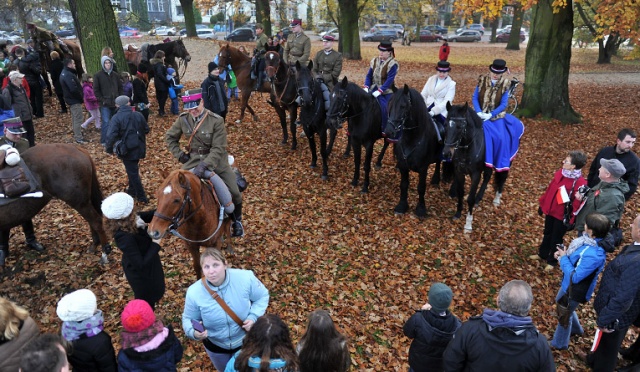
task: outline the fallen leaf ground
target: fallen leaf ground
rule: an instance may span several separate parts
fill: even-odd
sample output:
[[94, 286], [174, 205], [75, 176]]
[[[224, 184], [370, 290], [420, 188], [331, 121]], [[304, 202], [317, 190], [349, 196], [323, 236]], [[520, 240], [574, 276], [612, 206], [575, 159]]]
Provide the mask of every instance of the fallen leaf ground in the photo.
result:
[[[352, 158], [341, 159], [347, 139], [342, 131], [330, 161], [330, 180], [322, 182], [319, 169], [309, 169], [310, 157], [306, 140], [302, 139], [296, 152], [280, 145], [281, 131], [273, 111], [265, 102], [268, 96], [253, 96], [251, 102], [261, 119], [233, 125], [239, 114], [239, 104], [232, 100], [227, 125], [229, 148], [251, 185], [244, 194], [246, 237], [235, 241], [236, 254], [228, 258], [235, 267], [252, 269], [271, 291], [270, 312], [280, 314], [290, 326], [296, 342], [304, 331], [307, 314], [317, 308], [328, 308], [337, 324], [348, 337], [355, 371], [407, 371], [407, 354], [410, 340], [402, 335], [402, 324], [426, 301], [429, 284], [439, 280], [449, 285], [455, 293], [452, 311], [463, 320], [480, 313], [484, 307], [495, 307], [497, 290], [509, 279], [524, 279], [532, 285], [535, 298], [531, 314], [541, 333], [551, 338], [556, 325], [553, 302], [560, 280], [560, 271], [544, 272], [543, 265], [526, 259], [538, 249], [544, 220], [537, 215], [537, 200], [569, 150], [580, 149], [588, 154], [590, 163], [600, 147], [613, 144], [617, 131], [623, 127], [636, 127], [640, 109], [638, 65], [617, 59], [610, 66], [595, 65], [597, 50], [575, 50], [570, 87], [571, 104], [585, 117], [582, 125], [567, 125], [551, 120], [524, 120], [526, 130], [499, 208], [492, 207], [492, 187], [476, 212], [473, 233], [463, 234], [463, 220], [452, 221], [456, 203], [446, 196], [447, 185], [427, 188], [428, 218], [420, 219], [411, 214], [397, 216], [392, 212], [399, 195], [399, 178], [389, 151], [380, 170], [373, 170], [369, 194], [363, 195], [349, 184], [353, 169]], [[20, 228], [13, 229], [12, 250], [0, 282], [0, 294], [28, 308], [44, 332], [58, 332], [61, 324], [55, 313], [57, 301], [68, 291], [87, 287], [94, 291], [105, 314], [106, 329], [118, 344], [120, 327], [119, 314], [132, 295], [119, 263], [120, 253], [115, 249], [107, 266], [99, 266], [97, 255], [84, 253], [90, 242], [87, 225], [74, 210], [56, 200], [35, 218], [38, 237], [48, 250], [41, 254], [26, 249]], [[180, 371], [203, 371], [212, 369], [201, 345], [184, 337], [180, 323], [186, 288], [196, 279], [191, 269], [190, 257], [176, 238], [161, 241], [167, 291], [156, 312], [175, 328], [186, 350]], [[486, 71], [493, 58], [504, 56], [516, 77], [524, 75], [524, 51], [504, 51], [504, 45], [452, 45], [452, 76], [457, 82], [456, 104], [470, 100], [478, 75]], [[153, 114], [150, 118], [147, 158], [141, 163], [142, 181], [151, 196], [161, 183], [160, 170], [179, 167], [164, 146], [163, 135], [174, 119]], [[401, 67], [396, 83], [420, 89], [434, 70], [438, 44], [415, 44], [396, 48]], [[92, 129], [84, 132], [92, 142], [86, 146], [98, 166], [103, 195], [125, 190], [127, 183], [124, 168], [116, 158], [105, 155], [99, 143], [99, 133]], [[588, 349], [596, 327], [591, 303], [577, 310], [585, 328], [584, 336], [572, 339], [569, 351], [553, 352], [560, 371], [586, 370], [575, 357], [575, 351]], [[47, 98], [46, 118], [35, 121], [38, 143], [71, 142], [70, 115], [56, 115], [55, 99]], [[185, 78], [188, 88], [197, 86], [206, 73], [206, 62], [213, 58], [211, 45], [199, 40], [186, 41], [194, 59]], [[343, 72], [352, 80], [362, 81], [370, 58], [376, 53], [375, 43], [363, 43], [363, 61], [346, 61]], [[637, 195], [627, 205], [621, 226], [627, 227], [639, 210]], [[411, 176], [410, 206], [416, 206], [416, 175]], [[636, 331], [631, 331], [625, 343], [633, 341]], [[314, 52], [321, 46], [314, 41]], [[627, 244], [631, 236], [625, 229]]]

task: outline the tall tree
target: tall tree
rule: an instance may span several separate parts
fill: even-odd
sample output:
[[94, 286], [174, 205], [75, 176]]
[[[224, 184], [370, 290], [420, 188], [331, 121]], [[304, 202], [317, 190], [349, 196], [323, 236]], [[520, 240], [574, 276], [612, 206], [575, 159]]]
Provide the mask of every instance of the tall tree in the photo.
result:
[[196, 22], [195, 23], [194, 8], [194, 0], [179, 0], [183, 11], [185, 21], [185, 25], [187, 33], [187, 36], [196, 38], [197, 34], [195, 26]]
[[562, 7], [554, 7], [554, 0], [540, 0], [533, 8], [531, 30], [525, 60], [525, 66], [526, 82], [521, 107], [518, 112], [524, 116], [529, 117], [540, 115], [569, 123], [576, 123], [581, 122], [581, 116], [572, 107], [569, 101], [569, 94], [568, 83], [571, 54], [571, 45], [573, 30], [573, 7], [569, 5]]
[[69, 0], [70, 10], [73, 16], [75, 26], [78, 38], [80, 41], [86, 66], [86, 70], [90, 73], [95, 73], [101, 68], [100, 63], [102, 49], [107, 46], [111, 48], [115, 54], [115, 59], [118, 66], [125, 72], [127, 66], [113, 8], [109, 0]]

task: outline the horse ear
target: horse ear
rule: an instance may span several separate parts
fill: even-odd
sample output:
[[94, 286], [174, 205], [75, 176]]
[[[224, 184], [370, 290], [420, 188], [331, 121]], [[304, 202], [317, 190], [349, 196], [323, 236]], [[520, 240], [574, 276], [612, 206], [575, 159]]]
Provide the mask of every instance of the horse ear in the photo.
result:
[[310, 60], [307, 67], [310, 71], [311, 70], [313, 69], [313, 62], [314, 61]]
[[406, 84], [404, 84], [403, 90], [403, 94], [408, 95], [410, 91], [409, 90], [409, 86]]
[[166, 179], [169, 175], [171, 171], [170, 172], [169, 168], [164, 168], [159, 171], [159, 172], [162, 179]]
[[344, 76], [343, 80], [341, 82], [341, 86], [344, 90], [347, 87], [348, 83], [348, 81], [347, 76]]

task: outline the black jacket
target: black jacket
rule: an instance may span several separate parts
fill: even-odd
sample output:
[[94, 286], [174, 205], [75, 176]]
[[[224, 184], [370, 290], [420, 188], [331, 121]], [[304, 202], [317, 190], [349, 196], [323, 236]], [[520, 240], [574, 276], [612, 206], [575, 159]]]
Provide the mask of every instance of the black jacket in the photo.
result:
[[57, 95], [62, 93], [62, 88], [60, 84], [59, 78], [65, 66], [64, 67], [63, 61], [58, 58], [52, 61], [49, 67], [49, 70], [54, 87]]
[[65, 67], [62, 71], [59, 78], [65, 102], [69, 105], [82, 104], [84, 95], [82, 85], [79, 79], [78, 79], [76, 70], [68, 67]]
[[101, 107], [105, 107], [116, 108], [115, 99], [119, 96], [123, 94], [123, 87], [122, 82], [118, 73], [114, 71], [108, 74], [102, 69], [93, 76], [94, 82], [93, 87], [94, 93]]
[[539, 334], [535, 326], [524, 329], [524, 332], [518, 335], [508, 328], [496, 328], [490, 331], [482, 317], [478, 316], [471, 318], [460, 327], [444, 352], [443, 359], [445, 371], [510, 372], [551, 372], [556, 370], [551, 350], [544, 335]]
[[147, 87], [143, 80], [139, 78], [134, 78], [132, 82], [133, 92], [133, 97], [132, 102], [135, 107], [139, 103], [149, 104], [147, 92]]
[[40, 84], [40, 80], [41, 66], [38, 53], [32, 52], [33, 53], [28, 53], [22, 58], [17, 61], [19, 72], [25, 75], [25, 79], [28, 83], [30, 85]]
[[153, 59], [149, 62], [151, 63], [154, 75], [154, 84], [157, 90], [168, 91], [169, 86], [169, 82], [166, 77], [167, 73], [167, 69], [166, 68], [160, 59]]
[[601, 159], [618, 159], [624, 166], [627, 172], [620, 178], [628, 182], [629, 191], [624, 194], [625, 200], [629, 200], [632, 195], [636, 192], [638, 186], [638, 182], [640, 174], [640, 160], [634, 152], [630, 151], [619, 155], [616, 151], [616, 145], [603, 148], [596, 156], [591, 164], [587, 178], [588, 186], [592, 188], [600, 182], [598, 175], [599, 174], [600, 162]]
[[4, 102], [9, 102], [16, 116], [19, 116], [23, 121], [32, 120], [33, 118], [33, 110], [28, 97], [25, 90], [22, 86], [15, 86], [13, 83], [9, 82], [5, 88], [2, 93]]
[[73, 367], [73, 371], [84, 372], [113, 372], [118, 371], [115, 351], [113, 346], [111, 337], [103, 331], [92, 337], [87, 337], [85, 333], [78, 339], [72, 342], [73, 348], [72, 352], [68, 356], [69, 362]]
[[106, 143], [106, 149], [107, 153], [113, 153], [113, 145], [119, 140], [125, 141], [129, 152], [121, 158], [128, 160], [138, 160], [146, 157], [146, 136], [149, 132], [149, 127], [144, 117], [141, 113], [134, 111], [132, 107], [127, 105], [119, 107], [117, 111], [111, 118], [109, 122]]
[[202, 93], [202, 98], [204, 102], [204, 107], [210, 111], [222, 116], [224, 116], [227, 112], [228, 102], [224, 86], [224, 81], [218, 77], [209, 76], [201, 83]]
[[456, 330], [460, 327], [461, 323], [458, 318], [448, 312], [446, 316], [441, 316], [429, 310], [422, 310], [417, 312], [404, 324], [403, 331], [406, 336], [413, 339], [409, 351], [409, 366], [416, 372], [439, 372], [443, 371], [443, 367], [442, 356], [448, 344], [453, 337]]

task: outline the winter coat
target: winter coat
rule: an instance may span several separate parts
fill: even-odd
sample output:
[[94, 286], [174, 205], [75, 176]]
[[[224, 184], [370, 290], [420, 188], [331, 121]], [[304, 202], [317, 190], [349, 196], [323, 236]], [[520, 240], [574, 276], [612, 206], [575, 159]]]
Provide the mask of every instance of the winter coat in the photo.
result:
[[60, 76], [60, 82], [62, 89], [64, 97], [65, 102], [69, 105], [82, 104], [84, 100], [83, 88], [81, 83], [77, 76], [76, 70], [65, 66]]
[[[563, 279], [561, 285], [561, 291], [565, 294], [568, 290], [570, 279], [572, 283], [578, 283], [595, 273], [585, 296], [586, 301], [589, 301], [594, 291], [598, 277], [604, 267], [606, 259], [606, 251], [600, 246], [595, 246], [583, 245], [570, 254], [562, 256], [559, 262], [563, 275]], [[602, 240], [596, 239], [596, 243]], [[573, 277], [570, 276], [573, 272]]]
[[100, 105], [94, 93], [93, 88], [93, 84], [90, 82], [84, 82], [83, 85], [83, 97], [85, 105], [86, 110], [91, 110], [98, 109]]
[[169, 96], [171, 99], [175, 99], [179, 96], [180, 90], [184, 87], [182, 84], [178, 84], [173, 76], [167, 75], [167, 79], [169, 83], [169, 89], [168, 87], [169, 92]]
[[165, 278], [159, 252], [162, 248], [150, 238], [144, 229], [138, 229], [136, 234], [119, 230], [114, 235], [114, 239], [118, 248], [122, 251], [122, 266], [126, 277], [133, 290], [136, 299], [142, 299], [153, 305], [160, 300], [164, 294], [165, 290]]
[[167, 70], [163, 63], [161, 59], [152, 58], [150, 61], [150, 64], [153, 70], [154, 76], [154, 85], [157, 91], [160, 90], [168, 92], [169, 82], [166, 78]]
[[370, 63], [370, 67], [365, 78], [364, 86], [371, 88], [376, 87], [385, 95], [393, 93], [393, 89], [395, 78], [399, 70], [399, 64], [392, 54], [389, 58], [382, 62], [379, 57], [373, 58]]
[[62, 94], [62, 88], [59, 81], [60, 75], [65, 67], [63, 61], [59, 58], [52, 61], [49, 67], [49, 70], [54, 87], [57, 94]]
[[17, 65], [20, 73], [25, 75], [24, 79], [31, 85], [40, 85], [40, 74], [42, 70], [38, 53], [32, 52], [33, 53], [28, 53], [22, 58], [17, 61]]
[[479, 77], [478, 84], [475, 89], [472, 99], [475, 111], [478, 112], [490, 113], [493, 119], [498, 118], [504, 118], [506, 114], [506, 110], [508, 102], [508, 95], [507, 91], [510, 85], [510, 80], [503, 73], [495, 84], [492, 84], [491, 77], [487, 75], [483, 75]]
[[179, 341], [175, 335], [171, 325], [168, 326], [169, 333], [166, 339], [155, 349], [144, 352], [138, 352], [133, 348], [121, 349], [118, 355], [118, 371], [123, 372], [139, 372], [143, 371], [156, 372], [164, 372], [177, 371], [176, 365], [182, 359], [183, 353], [183, 348]]
[[123, 95], [123, 86], [119, 75], [113, 69], [109, 71], [105, 70], [104, 63], [109, 57], [104, 56], [101, 60], [102, 69], [93, 76], [93, 87], [94, 93], [101, 107], [116, 108], [115, 100], [118, 96]]
[[131, 81], [127, 81], [127, 82], [123, 84], [123, 94], [129, 98], [131, 102], [133, 92], [133, 88], [132, 83]]
[[73, 348], [73, 352], [68, 355], [68, 359], [73, 368], [73, 372], [92, 372], [96, 371], [103, 372], [114, 372], [118, 370], [115, 351], [113, 346], [111, 337], [104, 331], [103, 331], [94, 336], [90, 337], [83, 333], [79, 339], [72, 341]]
[[432, 75], [427, 81], [422, 89], [421, 94], [428, 109], [433, 105], [433, 107], [429, 110], [436, 115], [441, 115], [446, 118], [448, 113], [446, 107], [447, 102], [448, 103], [452, 104], [455, 94], [456, 83], [448, 75], [443, 81], [439, 81], [438, 75]]
[[442, 356], [448, 344], [453, 337], [455, 332], [461, 325], [460, 320], [449, 312], [445, 316], [441, 316], [430, 310], [421, 310], [412, 315], [408, 321], [404, 324], [403, 331], [406, 336], [413, 339], [409, 351], [409, 364], [414, 372], [428, 372], [432, 371], [437, 372], [444, 371]]
[[[28, 99], [29, 97], [30, 99], [30, 89], [28, 83], [23, 78], [22, 82], [22, 86], [25, 90]], [[5, 77], [2, 81], [2, 89], [6, 88], [9, 83], [9, 81], [8, 77]]]
[[594, 187], [590, 189], [586, 196], [586, 201], [580, 210], [576, 217], [576, 230], [579, 232], [584, 231], [584, 228], [586, 216], [592, 213], [599, 213], [605, 215], [609, 220], [612, 225], [621, 218], [624, 208], [624, 194], [630, 189], [625, 181], [617, 182], [600, 182]]
[[209, 76], [201, 83], [202, 93], [202, 98], [204, 102], [204, 107], [208, 110], [216, 114], [223, 116], [227, 113], [228, 101], [224, 87], [224, 81], [215, 76]]
[[632, 151], [621, 154], [616, 153], [616, 145], [603, 148], [596, 156], [591, 164], [587, 178], [589, 187], [593, 187], [600, 181], [598, 177], [601, 159], [618, 159], [624, 166], [627, 172], [620, 178], [626, 181], [629, 187], [628, 191], [624, 193], [625, 200], [629, 200], [632, 195], [636, 192], [638, 185], [638, 180], [640, 173], [640, 160], [636, 154]]
[[[560, 187], [564, 186], [569, 197], [573, 202], [573, 211], [577, 211], [579, 209], [581, 202], [575, 198], [575, 194], [581, 186], [586, 185], [586, 181], [581, 175], [579, 178], [575, 179], [564, 177], [562, 173], [562, 169], [555, 172], [555, 174], [545, 192], [539, 199], [539, 205], [543, 213], [559, 220], [563, 221], [565, 204], [559, 204], [556, 198]], [[574, 221], [575, 217], [571, 219]]]
[[450, 53], [450, 46], [447, 44], [449, 43], [445, 43], [440, 47], [439, 52], [439, 60], [442, 61], [447, 61], [448, 57]]
[[540, 334], [533, 325], [527, 328], [521, 329], [522, 333], [517, 335], [512, 329], [501, 327], [490, 330], [487, 323], [480, 316], [471, 318], [460, 327], [446, 349], [443, 356], [444, 371], [503, 372], [551, 372], [556, 370], [553, 357], [545, 336]]
[[25, 90], [22, 86], [18, 87], [11, 83], [10, 82], [4, 90], [2, 94], [4, 99], [11, 103], [14, 113], [18, 116], [24, 121], [31, 120], [33, 119], [33, 110], [31, 106], [30, 102]]
[[132, 82], [133, 92], [133, 97], [132, 101], [133, 105], [137, 107], [139, 103], [144, 103], [145, 105], [149, 104], [147, 92], [147, 87], [145, 83], [142, 79], [138, 78], [134, 78]]
[[[232, 350], [241, 346], [246, 332], [232, 320], [222, 307], [212, 298], [200, 279], [188, 288], [185, 301], [185, 307], [182, 316], [182, 323], [184, 332], [187, 337], [194, 339], [194, 329], [190, 320], [201, 321], [207, 331], [209, 340], [215, 345], [227, 350]], [[250, 270], [232, 269], [227, 268], [225, 280], [218, 288], [207, 283], [208, 287], [218, 294], [242, 321], [247, 320], [256, 321], [258, 317], [264, 315], [269, 302], [269, 292], [260, 280]]]
[[640, 314], [640, 270], [637, 269], [640, 264], [640, 245], [633, 244], [624, 248], [604, 269], [598, 292], [594, 301], [594, 308], [597, 314], [596, 321], [598, 327], [614, 328], [614, 323], [618, 321], [616, 329], [623, 329], [630, 326]]
[[21, 326], [19, 336], [9, 341], [4, 340], [0, 341], [0, 371], [7, 372], [18, 372], [22, 349], [31, 341], [37, 337], [40, 333], [38, 326], [32, 318], [28, 317]]
[[146, 157], [146, 136], [149, 132], [149, 127], [144, 117], [141, 113], [134, 111], [132, 107], [127, 105], [119, 107], [115, 114], [111, 118], [109, 122], [106, 143], [106, 148], [107, 153], [112, 153], [115, 142], [119, 140], [125, 141], [128, 151], [126, 155], [122, 156], [122, 159], [131, 160], [138, 160]]

